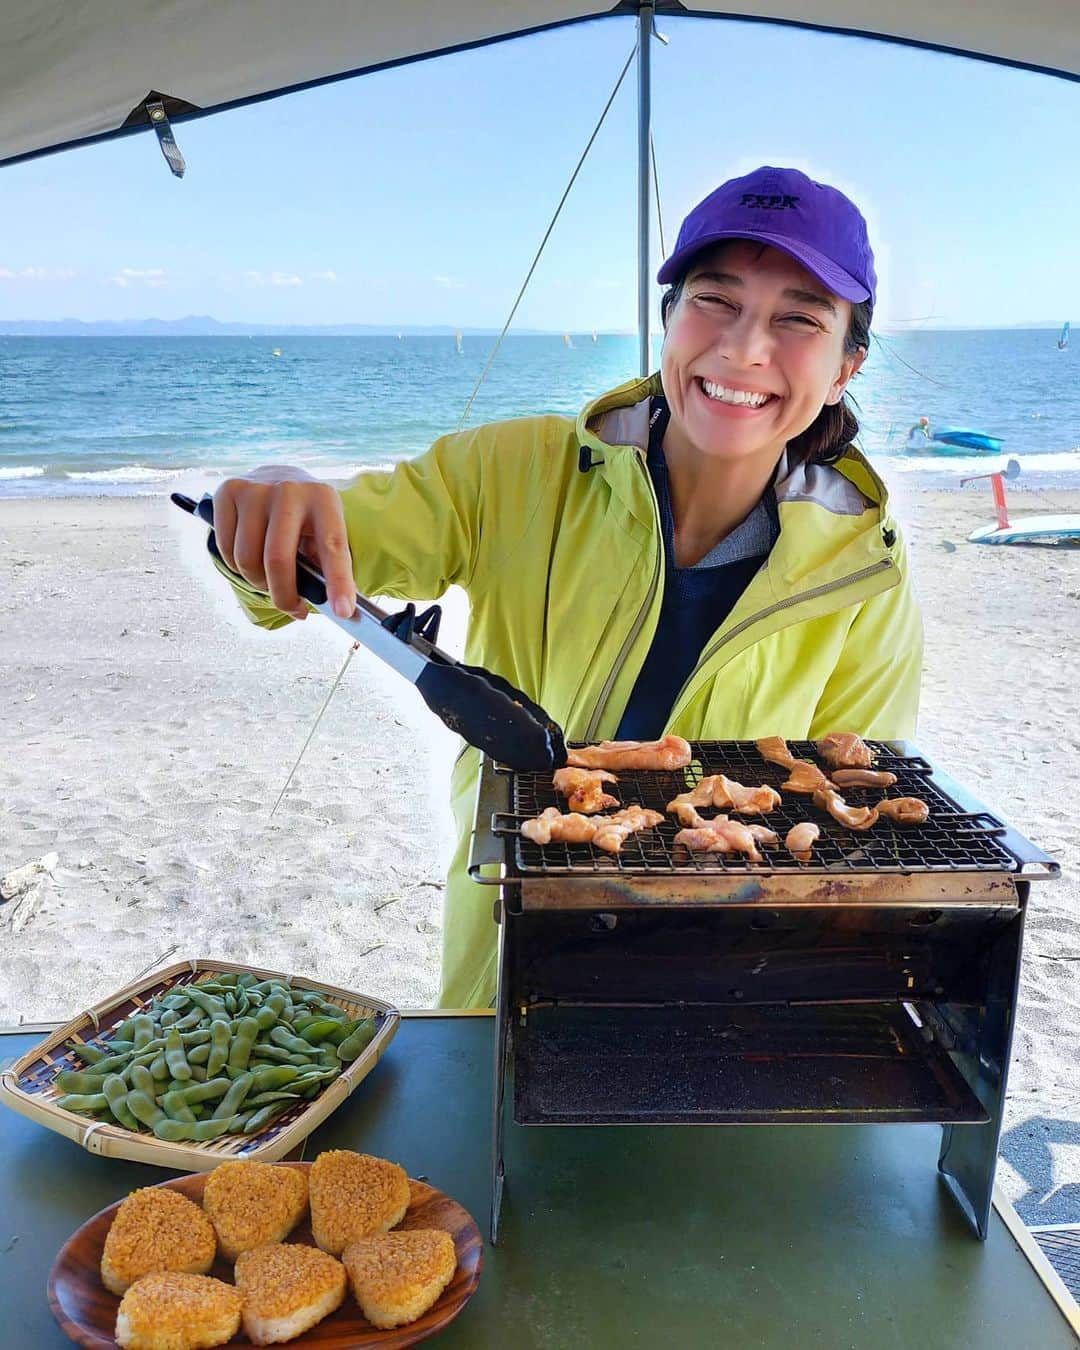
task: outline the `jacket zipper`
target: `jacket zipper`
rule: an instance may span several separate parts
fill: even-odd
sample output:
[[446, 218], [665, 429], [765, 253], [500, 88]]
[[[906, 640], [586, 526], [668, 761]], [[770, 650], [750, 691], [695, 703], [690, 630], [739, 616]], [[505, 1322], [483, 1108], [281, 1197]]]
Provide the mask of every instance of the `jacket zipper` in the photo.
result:
[[720, 649], [751, 626], [768, 617], [809, 600], [815, 599], [873, 576], [894, 566], [892, 559], [884, 559], [845, 577], [786, 598], [745, 619], [719, 638], [705, 651], [680, 690], [671, 708], [676, 708], [693, 679]]
[[640, 632], [655, 596], [662, 572], [664, 555], [663, 531], [660, 522], [659, 504], [649, 471], [643, 460], [639, 460], [648, 485], [654, 509], [657, 545], [653, 574], [647, 594], [633, 625], [621, 648], [615, 663], [602, 688], [597, 705], [585, 731], [585, 741], [590, 743], [594, 740], [597, 727], [615, 682], [624, 665], [630, 649]]

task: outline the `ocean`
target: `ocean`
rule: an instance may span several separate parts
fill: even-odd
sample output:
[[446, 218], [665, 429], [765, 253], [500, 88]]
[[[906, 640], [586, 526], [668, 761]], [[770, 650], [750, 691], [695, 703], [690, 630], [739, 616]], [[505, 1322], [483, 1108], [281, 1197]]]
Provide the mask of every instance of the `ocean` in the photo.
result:
[[[264, 463], [296, 463], [318, 476], [339, 479], [419, 453], [439, 436], [457, 428], [470, 394], [490, 354], [494, 338], [466, 336], [459, 354], [453, 337], [256, 337], [0, 338], [0, 497], [157, 494], [179, 481], [214, 483]], [[1080, 486], [1080, 349], [1057, 351], [1056, 332], [1043, 329], [911, 332], [879, 338], [852, 389], [859, 406], [862, 445], [887, 479], [901, 474], [926, 485], [953, 487], [965, 473], [987, 472], [1015, 455], [1029, 486]], [[587, 399], [636, 374], [636, 338], [618, 335], [572, 334], [569, 342], [560, 336], [511, 336], [505, 341], [469, 413], [468, 424], [545, 412], [574, 414]], [[937, 426], [967, 426], [1003, 438], [1003, 454], [911, 453], [906, 447], [908, 429], [922, 414]]]

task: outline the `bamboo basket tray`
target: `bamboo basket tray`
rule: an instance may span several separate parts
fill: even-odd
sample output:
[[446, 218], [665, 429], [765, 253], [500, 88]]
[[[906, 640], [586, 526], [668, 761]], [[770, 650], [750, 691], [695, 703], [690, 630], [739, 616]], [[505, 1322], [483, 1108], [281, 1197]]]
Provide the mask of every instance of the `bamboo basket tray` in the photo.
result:
[[[182, 962], [129, 986], [82, 1013], [37, 1045], [0, 1076], [0, 1102], [102, 1156], [127, 1159], [188, 1172], [206, 1171], [229, 1159], [279, 1160], [302, 1141], [343, 1102], [375, 1066], [399, 1027], [400, 1013], [388, 1003], [311, 980], [267, 970], [218, 961], [195, 959]], [[206, 1143], [160, 1141], [151, 1134], [135, 1133], [118, 1125], [102, 1123], [56, 1106], [60, 1094], [53, 1081], [61, 1069], [83, 1067], [65, 1044], [69, 1040], [92, 1042], [169, 990], [214, 975], [248, 970], [262, 980], [276, 978], [298, 990], [318, 992], [356, 1018], [374, 1015], [379, 1025], [375, 1036], [358, 1058], [312, 1100], [299, 1102], [255, 1135], [226, 1135]]]

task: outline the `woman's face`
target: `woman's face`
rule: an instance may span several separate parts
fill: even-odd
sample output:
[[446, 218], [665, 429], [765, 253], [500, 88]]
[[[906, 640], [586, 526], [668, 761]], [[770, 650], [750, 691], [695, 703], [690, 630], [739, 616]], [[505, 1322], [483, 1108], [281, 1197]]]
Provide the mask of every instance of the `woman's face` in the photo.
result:
[[669, 313], [661, 361], [662, 385], [672, 413], [665, 446], [725, 460], [775, 464], [787, 443], [809, 427], [825, 404], [836, 404], [866, 353], [845, 353], [844, 346], [852, 305], [835, 295], [785, 252], [750, 241], [736, 240], [720, 244], [694, 260], [677, 303]]

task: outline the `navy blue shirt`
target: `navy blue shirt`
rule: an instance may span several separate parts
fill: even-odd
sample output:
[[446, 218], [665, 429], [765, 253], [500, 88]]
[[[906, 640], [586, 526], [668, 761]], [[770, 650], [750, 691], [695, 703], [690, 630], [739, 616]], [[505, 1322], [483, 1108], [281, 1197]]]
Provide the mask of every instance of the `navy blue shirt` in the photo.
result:
[[693, 567], [682, 568], [675, 566], [674, 524], [662, 441], [671, 414], [664, 399], [657, 398], [653, 402], [647, 465], [658, 499], [664, 554], [663, 598], [657, 629], [616, 734], [619, 739], [651, 740], [661, 736], [675, 700], [713, 634], [722, 624], [768, 556], [780, 532], [775, 492], [771, 484], [748, 517]]

